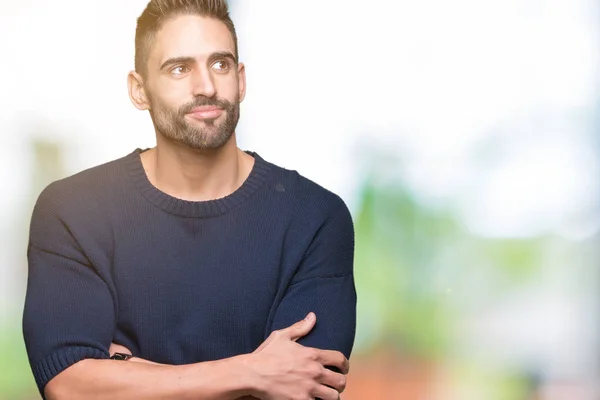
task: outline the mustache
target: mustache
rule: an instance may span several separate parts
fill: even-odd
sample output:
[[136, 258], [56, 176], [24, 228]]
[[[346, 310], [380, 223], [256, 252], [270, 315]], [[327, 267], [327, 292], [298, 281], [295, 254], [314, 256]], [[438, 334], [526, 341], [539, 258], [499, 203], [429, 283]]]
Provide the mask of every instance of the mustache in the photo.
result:
[[194, 108], [204, 106], [213, 106], [228, 110], [231, 108], [232, 104], [228, 100], [222, 99], [215, 97], [211, 98], [205, 97], [197, 97], [191, 102], [187, 103], [183, 105], [179, 108], [179, 113], [182, 117], [191, 112]]

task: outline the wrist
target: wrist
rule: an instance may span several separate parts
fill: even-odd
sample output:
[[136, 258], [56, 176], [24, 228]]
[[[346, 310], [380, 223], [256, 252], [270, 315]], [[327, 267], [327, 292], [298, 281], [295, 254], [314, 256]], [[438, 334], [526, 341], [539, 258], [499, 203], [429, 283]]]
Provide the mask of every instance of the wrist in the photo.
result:
[[254, 354], [244, 354], [231, 358], [236, 364], [235, 370], [238, 371], [236, 374], [246, 394], [260, 399], [265, 392], [265, 386], [262, 381], [261, 375], [254, 365]]
[[234, 356], [227, 358], [218, 360], [201, 362], [192, 364], [169, 366], [180, 369], [185, 372], [179, 373], [193, 382], [193, 389], [186, 394], [193, 396], [192, 398], [220, 399], [227, 400], [241, 399], [254, 393], [253, 381], [251, 371], [246, 363], [243, 356]]

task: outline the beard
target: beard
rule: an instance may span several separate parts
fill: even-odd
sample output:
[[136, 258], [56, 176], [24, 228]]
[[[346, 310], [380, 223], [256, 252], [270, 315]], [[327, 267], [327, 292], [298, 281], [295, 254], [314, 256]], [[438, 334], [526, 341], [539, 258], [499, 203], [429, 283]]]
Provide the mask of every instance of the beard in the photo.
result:
[[[185, 104], [174, 110], [164, 106], [150, 99], [151, 108], [150, 114], [157, 132], [166, 139], [182, 144], [193, 149], [202, 150], [219, 149], [227, 143], [233, 134], [239, 120], [240, 108], [239, 95], [233, 102], [215, 97], [210, 98], [199, 95], [194, 101]], [[205, 119], [200, 123], [205, 126], [194, 125], [185, 120], [185, 116], [195, 108], [201, 106], [214, 106], [224, 109], [226, 118], [221, 123], [217, 123], [215, 119]]]

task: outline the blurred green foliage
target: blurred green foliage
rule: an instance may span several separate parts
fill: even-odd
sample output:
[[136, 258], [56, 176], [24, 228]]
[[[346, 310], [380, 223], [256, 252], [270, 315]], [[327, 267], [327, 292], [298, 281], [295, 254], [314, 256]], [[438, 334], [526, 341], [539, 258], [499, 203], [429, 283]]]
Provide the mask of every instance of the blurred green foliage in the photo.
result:
[[428, 358], [434, 357], [444, 350], [446, 345], [450, 311], [437, 295], [431, 283], [435, 272], [436, 240], [453, 235], [456, 229], [455, 224], [447, 215], [428, 212], [418, 205], [412, 196], [400, 187], [377, 187], [367, 183], [362, 192], [361, 208], [355, 219], [356, 243], [355, 276], [359, 298], [358, 307], [359, 320], [357, 344], [367, 348], [391, 346], [402, 351]]
[[450, 204], [444, 207], [427, 206], [397, 180], [391, 185], [383, 185], [367, 179], [361, 194], [360, 207], [355, 217], [356, 247], [355, 276], [359, 299], [358, 312], [357, 349], [364, 352], [379, 348], [395, 348], [400, 354], [425, 359], [439, 359], [452, 350], [452, 335], [465, 310], [489, 299], [498, 298], [517, 287], [531, 283], [544, 262], [543, 255], [549, 241], [544, 238], [521, 239], [483, 238], [471, 233], [460, 221]]
[[5, 400], [11, 400], [39, 398], [37, 391], [28, 361], [20, 326], [20, 321], [16, 321], [11, 324], [6, 323], [0, 326], [0, 399]]

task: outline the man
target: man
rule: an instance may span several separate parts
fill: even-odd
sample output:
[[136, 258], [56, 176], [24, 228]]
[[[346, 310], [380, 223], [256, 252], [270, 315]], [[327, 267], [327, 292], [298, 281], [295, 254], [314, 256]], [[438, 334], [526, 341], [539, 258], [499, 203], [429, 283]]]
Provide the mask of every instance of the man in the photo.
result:
[[[149, 110], [156, 131], [157, 147], [141, 150], [49, 185], [40, 196], [33, 212], [28, 251], [29, 273], [23, 325], [29, 360], [41, 395], [48, 399], [233, 399], [251, 396], [262, 399], [337, 399], [344, 389], [354, 337], [356, 297], [352, 269], [354, 245], [352, 219], [341, 198], [292, 171], [275, 166], [254, 153], [237, 149], [235, 130], [246, 88], [245, 65], [239, 63], [235, 30], [224, 0], [152, 0], [137, 21], [135, 69], [127, 77], [131, 102], [141, 110]], [[134, 355], [119, 361], [109, 358], [117, 351]]]

